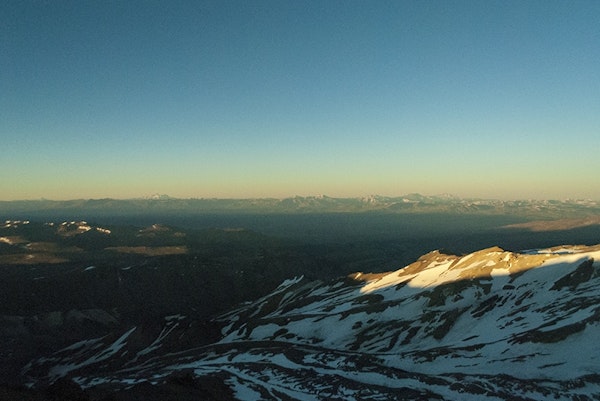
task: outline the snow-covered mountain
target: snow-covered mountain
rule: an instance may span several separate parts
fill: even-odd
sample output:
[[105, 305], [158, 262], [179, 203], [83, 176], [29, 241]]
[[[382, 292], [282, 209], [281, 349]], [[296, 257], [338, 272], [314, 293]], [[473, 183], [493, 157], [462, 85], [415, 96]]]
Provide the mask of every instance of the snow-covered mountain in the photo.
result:
[[569, 246], [525, 251], [517, 253], [491, 247], [462, 257], [435, 251], [394, 272], [375, 274], [358, 273], [332, 282], [310, 281], [300, 278], [285, 281], [272, 293], [220, 316], [213, 322], [222, 330], [219, 339], [211, 342], [200, 341], [204, 329], [183, 315], [166, 316], [162, 325], [149, 337], [147, 328], [131, 327], [118, 335], [81, 341], [47, 357], [32, 361], [22, 370], [33, 386], [43, 385], [63, 377], [69, 377], [84, 388], [125, 389], [147, 382], [159, 385], [182, 375], [191, 380], [217, 379], [228, 391], [210, 399], [270, 400], [481, 400], [585, 400], [600, 399], [600, 261], [599, 246]]

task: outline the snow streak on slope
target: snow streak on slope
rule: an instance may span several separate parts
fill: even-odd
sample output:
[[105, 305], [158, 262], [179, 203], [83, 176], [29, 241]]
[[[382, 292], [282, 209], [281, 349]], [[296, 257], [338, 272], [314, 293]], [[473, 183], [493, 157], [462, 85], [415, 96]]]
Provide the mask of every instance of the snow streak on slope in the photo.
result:
[[[600, 399], [600, 263], [600, 247], [563, 247], [517, 253], [491, 248], [463, 256], [429, 253], [405, 268], [386, 274], [361, 274], [328, 283], [307, 281], [301, 278], [286, 281], [271, 294], [219, 317], [223, 325], [222, 340], [206, 346], [184, 350], [160, 345], [174, 330], [166, 329], [143, 351], [115, 354], [115, 342], [97, 340], [77, 345], [70, 356], [65, 350], [59, 355], [34, 362], [25, 370], [35, 384], [53, 379], [58, 366], [67, 366], [77, 382], [86, 387], [102, 384], [119, 389], [144, 380], [159, 384], [170, 375], [184, 371], [199, 376], [215, 374], [226, 375], [226, 382], [240, 399], [356, 400], [451, 399], [510, 399], [533, 400], [556, 399]], [[78, 366], [90, 367], [97, 355], [115, 357], [109, 365], [99, 358], [94, 369], [77, 370]], [[125, 335], [116, 342], [120, 345], [128, 339]]]

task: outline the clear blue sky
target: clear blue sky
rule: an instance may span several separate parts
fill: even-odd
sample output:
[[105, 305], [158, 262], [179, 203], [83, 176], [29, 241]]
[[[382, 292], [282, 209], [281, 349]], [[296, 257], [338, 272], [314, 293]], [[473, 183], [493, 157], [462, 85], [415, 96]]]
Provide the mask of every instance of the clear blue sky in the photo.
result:
[[490, 198], [600, 198], [600, 1], [131, 1], [46, 1], [6, 0], [0, 3], [0, 199], [139, 197], [161, 192], [178, 197], [279, 197], [324, 194], [332, 196], [399, 195], [414, 192]]

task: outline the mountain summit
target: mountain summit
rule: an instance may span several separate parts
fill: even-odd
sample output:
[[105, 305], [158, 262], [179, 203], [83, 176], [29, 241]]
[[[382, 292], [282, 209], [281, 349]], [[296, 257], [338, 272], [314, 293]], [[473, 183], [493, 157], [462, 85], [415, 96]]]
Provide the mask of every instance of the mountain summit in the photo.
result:
[[356, 273], [348, 277], [328, 282], [307, 280], [301, 277], [285, 281], [270, 294], [217, 317], [214, 322], [221, 327], [220, 339], [209, 344], [194, 344], [194, 322], [180, 315], [166, 317], [156, 337], [143, 339], [135, 336], [139, 328], [134, 326], [117, 336], [91, 339], [77, 343], [54, 354], [31, 362], [22, 370], [34, 386], [69, 377], [84, 388], [126, 389], [147, 382], [163, 385], [184, 374], [194, 383], [217, 379], [227, 395], [214, 396], [210, 399], [270, 400], [341, 400], [545, 400], [600, 399], [600, 263], [599, 246], [566, 246], [512, 253], [496, 247], [461, 256], [435, 251], [396, 271], [376, 274]]

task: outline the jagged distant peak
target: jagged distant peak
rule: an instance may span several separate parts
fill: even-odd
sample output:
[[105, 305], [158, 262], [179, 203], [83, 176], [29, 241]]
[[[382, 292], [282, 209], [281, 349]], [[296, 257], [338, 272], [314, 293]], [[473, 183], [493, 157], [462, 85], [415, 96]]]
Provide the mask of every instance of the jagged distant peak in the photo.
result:
[[420, 193], [416, 193], [416, 192], [414, 193], [409, 193], [402, 196], [404, 198], [419, 200], [430, 199], [431, 197], [427, 195], [424, 195]]
[[434, 196], [435, 198], [453, 200], [462, 200], [462, 198], [450, 193], [442, 193]]
[[370, 205], [375, 205], [382, 202], [388, 202], [390, 198], [380, 195], [372, 194], [367, 196], [360, 199], [363, 203], [372, 204]]
[[166, 194], [155, 193], [147, 197], [146, 198], [146, 199], [153, 200], [165, 200], [176, 199]]

